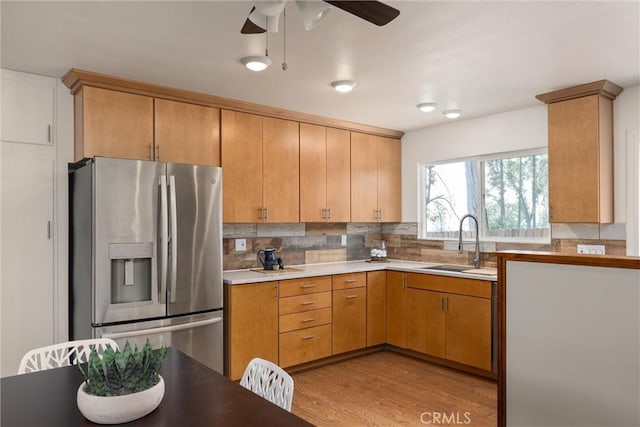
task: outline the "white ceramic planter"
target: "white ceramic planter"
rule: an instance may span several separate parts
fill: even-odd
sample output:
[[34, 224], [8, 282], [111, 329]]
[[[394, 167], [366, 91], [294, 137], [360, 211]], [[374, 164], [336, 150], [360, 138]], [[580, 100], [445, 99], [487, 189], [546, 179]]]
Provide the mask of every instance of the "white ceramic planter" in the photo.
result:
[[160, 403], [164, 395], [165, 387], [162, 376], [157, 384], [146, 390], [131, 394], [119, 396], [97, 396], [89, 394], [84, 391], [85, 383], [83, 382], [80, 386], [77, 393], [77, 405], [82, 414], [89, 420], [95, 423], [102, 424], [117, 424], [129, 422], [142, 417], [153, 411]]

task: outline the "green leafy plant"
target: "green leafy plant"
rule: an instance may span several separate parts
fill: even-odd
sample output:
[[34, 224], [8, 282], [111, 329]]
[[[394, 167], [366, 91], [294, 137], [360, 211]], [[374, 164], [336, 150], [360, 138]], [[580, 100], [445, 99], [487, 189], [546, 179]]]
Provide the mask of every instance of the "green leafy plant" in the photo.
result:
[[101, 355], [93, 348], [89, 356], [85, 371], [80, 364], [78, 366], [86, 382], [85, 391], [90, 394], [98, 396], [116, 396], [134, 393], [148, 389], [159, 382], [159, 372], [162, 363], [167, 353], [167, 348], [163, 346], [160, 350], [154, 351], [148, 339], [146, 343], [140, 351], [136, 345], [133, 350], [127, 340], [123, 350], [115, 350], [109, 346]]

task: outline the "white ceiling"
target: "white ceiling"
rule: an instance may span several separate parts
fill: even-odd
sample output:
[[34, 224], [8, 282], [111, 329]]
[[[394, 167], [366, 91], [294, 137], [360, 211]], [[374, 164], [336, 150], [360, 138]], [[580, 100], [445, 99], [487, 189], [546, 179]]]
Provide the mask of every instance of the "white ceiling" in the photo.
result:
[[[380, 28], [336, 8], [313, 30], [305, 32], [295, 4], [287, 3], [287, 71], [282, 71], [283, 32], [269, 35], [269, 52], [274, 64], [262, 73], [249, 72], [238, 62], [242, 56], [264, 54], [265, 35], [240, 35], [240, 30], [253, 2], [185, 1], [98, 2], [94, 1], [46, 2], [1, 1], [1, 61], [4, 68], [60, 77], [71, 67], [128, 78], [403, 131], [445, 123], [443, 109], [463, 109], [463, 119], [537, 105], [536, 94], [606, 78], [626, 88], [640, 84], [640, 1], [595, 1], [473, 2], [387, 1], [402, 12], [396, 20]], [[329, 85], [332, 80], [353, 79], [359, 84], [351, 94], [337, 94]], [[421, 102], [436, 102], [440, 106], [434, 113], [422, 113], [414, 107]]]

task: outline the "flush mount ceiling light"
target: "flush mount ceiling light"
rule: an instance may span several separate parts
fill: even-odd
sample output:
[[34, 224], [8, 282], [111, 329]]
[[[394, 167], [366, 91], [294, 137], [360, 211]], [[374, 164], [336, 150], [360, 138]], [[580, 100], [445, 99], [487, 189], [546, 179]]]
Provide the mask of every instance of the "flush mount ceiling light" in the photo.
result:
[[417, 105], [417, 107], [418, 109], [423, 112], [431, 112], [435, 110], [437, 106], [437, 104], [435, 103], [421, 103]]
[[331, 83], [331, 86], [337, 91], [341, 93], [346, 93], [351, 91], [358, 84], [354, 81], [348, 80], [338, 80], [340, 81], [335, 81]]
[[263, 71], [271, 64], [271, 60], [266, 56], [248, 56], [241, 59], [241, 63], [246, 66], [249, 70], [256, 71]]
[[462, 110], [448, 110], [446, 111], [443, 112], [444, 116], [450, 119], [455, 119], [461, 116], [462, 112]]

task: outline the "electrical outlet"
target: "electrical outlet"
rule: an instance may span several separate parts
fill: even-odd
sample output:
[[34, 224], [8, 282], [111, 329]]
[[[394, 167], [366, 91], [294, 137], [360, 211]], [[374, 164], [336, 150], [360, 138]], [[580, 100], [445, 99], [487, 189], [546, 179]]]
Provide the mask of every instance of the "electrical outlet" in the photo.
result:
[[341, 235], [341, 245], [343, 246], [347, 246], [347, 235]]
[[577, 245], [577, 252], [580, 254], [595, 254], [604, 255], [605, 253], [605, 246], [603, 245], [579, 245], [581, 244]]
[[246, 251], [246, 239], [235, 239], [235, 251], [238, 252]]

